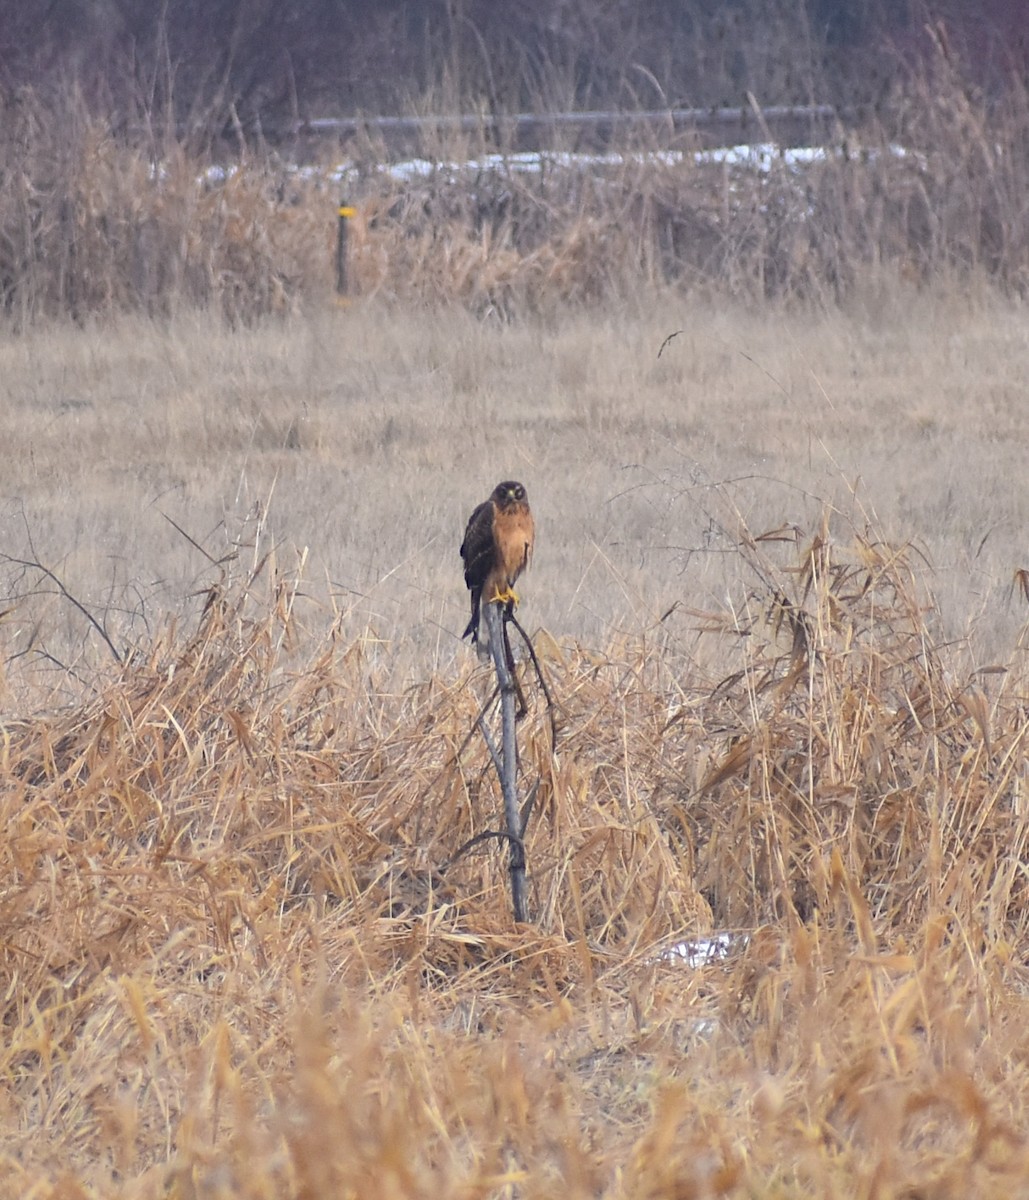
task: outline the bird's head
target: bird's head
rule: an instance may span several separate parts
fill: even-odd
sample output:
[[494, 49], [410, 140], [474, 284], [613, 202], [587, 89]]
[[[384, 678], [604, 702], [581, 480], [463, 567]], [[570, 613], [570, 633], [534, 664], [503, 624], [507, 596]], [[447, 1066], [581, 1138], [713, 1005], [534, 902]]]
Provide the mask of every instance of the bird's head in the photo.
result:
[[523, 502], [527, 499], [526, 488], [518, 481], [503, 481], [494, 489], [493, 498], [498, 504], [505, 504], [515, 502]]

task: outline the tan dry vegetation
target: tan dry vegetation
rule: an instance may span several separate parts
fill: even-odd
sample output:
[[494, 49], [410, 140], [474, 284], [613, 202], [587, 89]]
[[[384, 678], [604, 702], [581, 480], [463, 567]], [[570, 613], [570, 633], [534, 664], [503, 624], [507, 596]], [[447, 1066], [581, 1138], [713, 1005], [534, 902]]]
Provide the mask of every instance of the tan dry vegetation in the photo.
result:
[[[1025, 314], [1015, 300], [1025, 285], [1024, 92], [987, 111], [940, 73], [899, 112], [912, 157], [885, 155], [886, 129], [807, 174], [680, 170], [630, 159], [609, 172], [481, 179], [509, 201], [437, 178], [407, 191], [368, 172], [352, 265], [367, 302], [324, 312], [331, 235], [324, 186], [252, 160], [222, 184], [197, 186], [198, 163], [178, 147], [135, 149], [78, 109], [58, 123], [27, 94], [2, 124], [10, 169], [0, 188], [0, 290], [10, 321], [0, 345], [0, 410], [4, 424], [0, 898], [0, 1195], [46, 1197], [775, 1197], [1028, 1196], [1026, 789]], [[474, 725], [489, 679], [456, 642], [466, 614], [455, 549], [470, 507], [510, 474], [526, 481], [539, 521], [539, 548], [522, 607], [558, 705], [556, 753], [538, 687], [520, 731], [523, 788], [536, 794], [527, 840], [533, 925], [512, 926], [498, 841], [499, 797]], [[725, 953], [697, 963], [668, 950], [715, 930]]]
[[[925, 625], [916, 557], [858, 537], [838, 541], [822, 526], [784, 569], [769, 558], [774, 545], [744, 538], [735, 554], [781, 601], [752, 614], [699, 613], [717, 644], [721, 673], [711, 676], [647, 636], [597, 650], [542, 635], [536, 641], [560, 711], [556, 754], [537, 688], [525, 677], [532, 710], [520, 729], [524, 787], [539, 782], [527, 844], [535, 925], [512, 928], [497, 849], [460, 846], [498, 824], [499, 798], [473, 725], [489, 677], [468, 661], [401, 690], [374, 646], [305, 627], [300, 583], [275, 555], [207, 593], [203, 616], [153, 638], [134, 660], [61, 709], [2, 722], [3, 906], [2, 1195], [159, 1197], [1018, 1196], [1029, 1187], [1026, 1096], [1026, 696], [1015, 677], [956, 683]], [[725, 958], [695, 966], [662, 952], [713, 927], [736, 931]]]
[[[551, 328], [360, 308], [232, 334], [203, 321], [48, 329], [9, 339], [0, 350], [9, 448], [4, 553], [50, 564], [130, 657], [120, 669], [69, 601], [29, 594], [38, 576], [9, 572], [8, 683], [2, 747], [4, 1048], [0, 1064], [4, 1195], [55, 1196], [1008, 1196], [1026, 1194], [1026, 678], [1012, 583], [1025, 500], [999, 468], [1025, 451], [1016, 411], [1027, 340], [1019, 311], [951, 302], [811, 320], [736, 312], [569, 319]], [[522, 605], [560, 709], [556, 757], [537, 691], [521, 734], [525, 788], [540, 780], [528, 842], [533, 928], [511, 927], [502, 853], [490, 841], [454, 858], [465, 841], [499, 825], [499, 800], [472, 725], [487, 681], [455, 642], [465, 614], [455, 546], [470, 505], [507, 472], [526, 479], [540, 520], [540, 548]], [[736, 931], [726, 959], [693, 966], [661, 951], [712, 929]], [[943, 626], [977, 631], [972, 654], [939, 642]], [[217, 558], [236, 551], [219, 571], [160, 515], [163, 510]], [[1010, 670], [972, 676], [983, 642]]]
[[[814, 157], [798, 162], [773, 151], [763, 164], [696, 159], [701, 132], [651, 126], [604, 144], [605, 155], [576, 156], [575, 131], [544, 134], [541, 158], [530, 166], [489, 126], [456, 134], [430, 124], [410, 152], [422, 169], [391, 170], [391, 146], [362, 134], [317, 151], [318, 162], [301, 169], [300, 160], [314, 152], [300, 141], [271, 147], [240, 132], [224, 170], [212, 170], [208, 157], [151, 123], [149, 112], [103, 116], [74, 91], [47, 95], [27, 89], [0, 98], [0, 308], [24, 327], [43, 317], [88, 318], [127, 312], [164, 316], [204, 307], [237, 325], [319, 304], [333, 285], [335, 215], [341, 196], [357, 207], [350, 281], [358, 294], [410, 305], [445, 300], [474, 312], [523, 317], [601, 302], [630, 303], [660, 286], [683, 298], [836, 306], [877, 285], [994, 287], [1007, 296], [1024, 296], [1029, 282], [1029, 238], [1025, 218], [1029, 92], [1015, 75], [995, 94], [983, 95], [940, 42], [937, 56], [899, 78], [874, 114], [828, 131], [820, 124], [809, 131]], [[755, 114], [747, 140], [772, 143], [769, 127]]]
[[[419, 314], [358, 307], [230, 333], [213, 321], [183, 317], [167, 328], [136, 320], [79, 329], [45, 328], [0, 344], [0, 390], [7, 455], [2, 513], [3, 554], [53, 568], [77, 598], [105, 616], [115, 641], [123, 650], [170, 611], [198, 610], [200, 592], [216, 573], [168, 517], [217, 560], [235, 549], [254, 567], [253, 535], [271, 531], [278, 546], [308, 551], [305, 590], [342, 619], [345, 637], [373, 631], [403, 678], [419, 679], [451, 663], [466, 610], [455, 549], [467, 514], [500, 477], [524, 478], [540, 519], [540, 544], [527, 596], [526, 620], [599, 647], [619, 633], [635, 634], [681, 602], [661, 631], [681, 652], [702, 652], [685, 608], [735, 604], [761, 581], [742, 567], [735, 549], [741, 519], [755, 534], [790, 525], [803, 543], [829, 504], [847, 526], [915, 545], [931, 567], [924, 576], [938, 600], [931, 627], [937, 639], [971, 637], [970, 665], [1009, 660], [1023, 613], [1011, 580], [1025, 563], [1026, 494], [1019, 484], [1027, 446], [1020, 405], [1029, 358], [1029, 327], [1018, 308], [886, 296], [862, 315], [762, 316], [677, 305], [636, 315], [572, 315], [550, 325], [478, 321], [459, 311]], [[7, 654], [21, 651], [41, 621], [40, 641], [68, 666], [98, 647], [75, 608], [43, 595], [52, 585], [9, 563], [2, 569], [6, 597], [23, 599], [5, 625]]]

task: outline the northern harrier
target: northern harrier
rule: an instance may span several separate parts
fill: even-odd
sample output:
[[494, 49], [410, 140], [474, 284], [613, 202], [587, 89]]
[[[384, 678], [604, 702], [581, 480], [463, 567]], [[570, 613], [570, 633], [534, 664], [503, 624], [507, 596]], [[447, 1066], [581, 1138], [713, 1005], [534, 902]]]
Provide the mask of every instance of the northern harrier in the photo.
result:
[[482, 600], [513, 605], [519, 601], [512, 586], [530, 561], [534, 542], [534, 523], [524, 486], [520, 482], [504, 481], [496, 487], [488, 500], [476, 507], [468, 522], [460, 551], [464, 564], [464, 577], [471, 594], [471, 619], [462, 636], [477, 642]]

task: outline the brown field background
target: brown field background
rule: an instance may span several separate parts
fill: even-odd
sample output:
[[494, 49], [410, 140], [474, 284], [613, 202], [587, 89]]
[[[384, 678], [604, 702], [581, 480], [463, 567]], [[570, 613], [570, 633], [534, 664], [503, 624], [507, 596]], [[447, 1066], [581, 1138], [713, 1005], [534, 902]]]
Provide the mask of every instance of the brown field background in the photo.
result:
[[[275, 165], [198, 186], [196, 161], [167, 154], [159, 187], [146, 159], [73, 111], [60, 136], [32, 114], [10, 146], [27, 157], [0, 189], [0, 409], [6, 454], [0, 513], [0, 821], [0, 1197], [85, 1197], [901, 1197], [1029, 1196], [1027, 785], [1026, 313], [1019, 177], [1020, 102], [1000, 122], [955, 89], [913, 109], [909, 127], [952, 138], [936, 159], [835, 158], [801, 184], [785, 170], [758, 181], [625, 166], [588, 196], [579, 175], [527, 186], [515, 199], [540, 220], [485, 227], [449, 183], [423, 192], [368, 185], [354, 244], [355, 295], [346, 308], [330, 302], [333, 194], [321, 181], [287, 193]], [[522, 668], [528, 711], [519, 728], [522, 794], [535, 800], [526, 837], [531, 924], [513, 925], [506, 890], [498, 792], [475, 722], [492, 680], [458, 638], [468, 610], [456, 551], [468, 513], [502, 477], [524, 481], [538, 518], [538, 550], [520, 606], [556, 706]], [[725, 953], [694, 963], [669, 949], [714, 933]]]
[[26, 597], [5, 623], [10, 654], [36, 631], [66, 667], [78, 653], [108, 654], [81, 614], [23, 562], [40, 562], [103, 619], [122, 650], [171, 612], [199, 610], [215, 561], [233, 553], [250, 568], [273, 546], [286, 571], [304, 554], [304, 589], [327, 622], [338, 612], [347, 637], [373, 632], [389, 662], [420, 678], [454, 661], [467, 606], [457, 551], [467, 514], [500, 477], [523, 478], [539, 515], [539, 543], [524, 615], [532, 624], [597, 645], [650, 628], [675, 603], [681, 609], [661, 629], [684, 652], [697, 641], [687, 609], [731, 606], [760, 583], [735, 552], [741, 524], [757, 535], [783, 527], [796, 552], [828, 512], [840, 537], [852, 531], [912, 547], [934, 640], [958, 642], [953, 652], [966, 667], [1019, 660], [1016, 636], [1026, 613], [1014, 576], [1026, 563], [1027, 497], [1019, 482], [1025, 445], [1022, 410], [1029, 351], [1022, 312], [994, 301], [975, 304], [896, 293], [854, 315], [763, 315], [669, 300], [667, 307], [506, 324], [453, 311], [412, 313], [361, 305], [231, 333], [208, 319], [184, 318], [165, 328], [137, 319], [85, 328], [47, 328], [10, 340], [0, 350], [8, 458], [3, 505], [7, 595]]
[[[807, 317], [683, 305], [518, 324], [357, 304], [235, 332], [203, 319], [41, 328], [4, 340], [5, 555], [49, 568], [6, 566], [4, 777], [3, 1194], [56, 1196], [1015, 1195], [1025, 1191], [1025, 678], [1020, 398], [1027, 354], [1023, 314], [1006, 304], [894, 295], [862, 312]], [[537, 689], [521, 733], [525, 788], [539, 780], [528, 840], [532, 926], [511, 927], [501, 853], [480, 847], [450, 862], [464, 841], [499, 824], [499, 802], [473, 722], [488, 679], [457, 640], [467, 610], [455, 549], [469, 508], [505, 475], [525, 480], [539, 517], [539, 549], [521, 605], [559, 708], [556, 755]], [[695, 967], [660, 957], [663, 948], [714, 929], [744, 932], [725, 961]], [[97, 617], [122, 665], [78, 605]]]

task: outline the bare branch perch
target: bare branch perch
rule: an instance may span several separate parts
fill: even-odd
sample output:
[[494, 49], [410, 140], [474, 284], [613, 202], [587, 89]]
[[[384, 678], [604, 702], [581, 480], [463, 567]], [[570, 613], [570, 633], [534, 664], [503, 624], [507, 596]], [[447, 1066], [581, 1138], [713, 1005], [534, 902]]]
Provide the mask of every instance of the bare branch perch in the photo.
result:
[[495, 667], [500, 695], [502, 736], [500, 756], [500, 778], [504, 804], [506, 830], [510, 847], [509, 870], [510, 869], [513, 912], [516, 922], [527, 921], [525, 897], [526, 877], [524, 846], [522, 838], [522, 823], [517, 794], [517, 777], [518, 763], [516, 733], [516, 703], [518, 691], [504, 628], [506, 615], [505, 606], [490, 603], [485, 605], [483, 615], [489, 637], [489, 644]]

